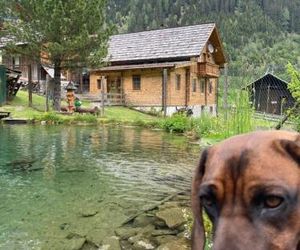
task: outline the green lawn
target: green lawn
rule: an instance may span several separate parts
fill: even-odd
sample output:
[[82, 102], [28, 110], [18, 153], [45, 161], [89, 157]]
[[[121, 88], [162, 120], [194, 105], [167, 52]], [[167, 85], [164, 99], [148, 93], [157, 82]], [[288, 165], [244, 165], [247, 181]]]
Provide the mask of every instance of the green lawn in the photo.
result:
[[[1, 107], [0, 106], [0, 111], [6, 111], [11, 112], [11, 116], [14, 118], [22, 118], [42, 120], [49, 120], [53, 119], [57, 121], [68, 122], [76, 121], [103, 122], [110, 122], [123, 123], [135, 125], [149, 125], [158, 123], [160, 119], [156, 117], [152, 116], [136, 111], [130, 109], [125, 107], [105, 107], [105, 112], [103, 117], [99, 117], [97, 118], [91, 115], [86, 114], [80, 115], [81, 114], [67, 115], [61, 115], [56, 113], [51, 110], [49, 114], [45, 112], [45, 97], [33, 94], [33, 108], [28, 108], [28, 92], [24, 91], [19, 91], [16, 97], [12, 101]], [[83, 102], [83, 107], [90, 107], [90, 103], [86, 101]], [[66, 107], [67, 103], [63, 100], [61, 104]], [[51, 106], [51, 102], [49, 102], [49, 106]]]

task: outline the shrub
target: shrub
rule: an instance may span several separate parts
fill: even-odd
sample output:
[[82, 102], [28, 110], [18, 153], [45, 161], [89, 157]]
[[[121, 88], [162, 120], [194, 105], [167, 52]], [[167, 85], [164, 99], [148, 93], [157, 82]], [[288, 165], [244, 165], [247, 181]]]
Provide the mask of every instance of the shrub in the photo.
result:
[[192, 124], [192, 126], [195, 131], [200, 138], [206, 136], [217, 135], [221, 133], [222, 131], [222, 127], [217, 117], [214, 117], [209, 114], [203, 113], [200, 118], [193, 119]]
[[161, 127], [167, 131], [172, 132], [177, 132], [182, 133], [190, 129], [191, 128], [191, 124], [190, 117], [189, 119], [186, 115], [178, 114], [174, 114], [173, 116], [163, 119], [161, 123]]

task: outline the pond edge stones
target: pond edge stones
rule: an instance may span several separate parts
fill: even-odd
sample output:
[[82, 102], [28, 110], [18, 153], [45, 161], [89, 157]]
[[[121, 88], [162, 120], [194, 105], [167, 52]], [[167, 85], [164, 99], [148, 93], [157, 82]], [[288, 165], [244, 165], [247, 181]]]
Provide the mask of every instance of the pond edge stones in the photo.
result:
[[189, 193], [181, 193], [168, 197], [170, 198], [164, 200], [159, 204], [143, 212], [131, 217], [120, 227], [115, 230], [115, 234], [120, 238], [120, 249], [125, 250], [144, 250], [148, 249], [171, 250], [178, 250], [191, 249], [191, 243], [189, 238], [186, 238], [187, 233], [185, 227], [187, 220], [184, 215], [183, 210], [191, 212], [190, 205], [190, 198]]

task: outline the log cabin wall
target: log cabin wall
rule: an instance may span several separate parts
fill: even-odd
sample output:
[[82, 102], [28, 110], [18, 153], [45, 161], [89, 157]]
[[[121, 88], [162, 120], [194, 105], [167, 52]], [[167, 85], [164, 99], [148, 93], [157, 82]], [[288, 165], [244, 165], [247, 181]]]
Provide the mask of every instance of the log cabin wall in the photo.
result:
[[7, 55], [3, 57], [3, 64], [9, 68], [20, 71], [22, 72], [21, 79], [25, 80], [28, 79], [28, 65], [31, 64], [31, 70], [32, 80], [34, 81], [38, 81], [40, 77], [40, 75], [39, 71], [40, 67], [39, 64], [34, 61], [30, 58], [25, 56], [19, 55]]
[[[117, 77], [120, 77], [122, 84], [122, 91], [125, 95], [125, 100], [127, 105], [138, 106], [160, 106], [162, 102], [162, 69], [145, 69], [141, 70], [129, 70], [122, 72], [108, 73], [92, 72], [90, 75], [90, 92], [93, 94], [100, 94], [101, 88], [100, 80], [102, 75], [109, 79]], [[216, 97], [217, 79], [200, 77], [193, 69], [194, 61], [190, 67], [190, 79], [189, 100], [188, 105], [212, 105], [216, 103]], [[185, 106], [186, 76], [186, 67], [180, 67], [182, 68], [168, 69], [167, 100], [167, 105], [174, 106]], [[133, 89], [133, 76], [140, 76], [140, 89]], [[106, 88], [104, 92], [108, 92]]]
[[186, 68], [177, 68], [177, 69], [170, 71], [169, 75], [168, 76], [168, 86], [167, 103], [168, 105], [177, 106], [183, 106], [185, 105], [185, 101], [186, 81]]

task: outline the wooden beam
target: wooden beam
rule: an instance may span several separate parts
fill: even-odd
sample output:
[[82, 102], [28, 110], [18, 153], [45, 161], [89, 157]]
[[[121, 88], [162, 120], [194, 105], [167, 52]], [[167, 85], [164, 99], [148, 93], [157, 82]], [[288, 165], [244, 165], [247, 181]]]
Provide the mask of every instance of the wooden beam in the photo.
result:
[[105, 77], [103, 76], [101, 76], [101, 115], [103, 118], [104, 114], [104, 94], [106, 93], [104, 93]]
[[28, 106], [31, 107], [32, 107], [32, 71], [31, 64], [29, 64], [28, 67]]
[[165, 118], [167, 114], [167, 87], [168, 75], [168, 71], [165, 67], [163, 70], [163, 86], [162, 96], [163, 112]]

